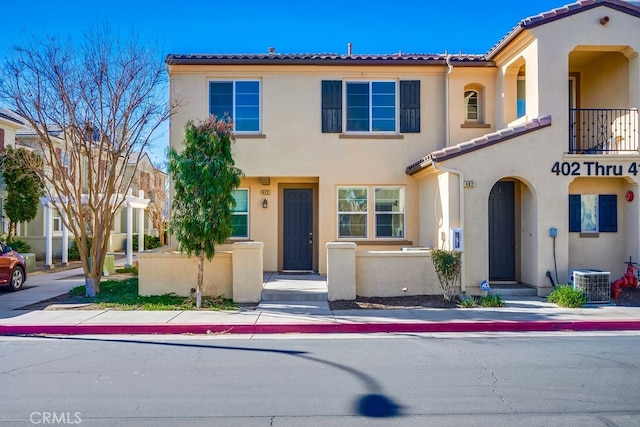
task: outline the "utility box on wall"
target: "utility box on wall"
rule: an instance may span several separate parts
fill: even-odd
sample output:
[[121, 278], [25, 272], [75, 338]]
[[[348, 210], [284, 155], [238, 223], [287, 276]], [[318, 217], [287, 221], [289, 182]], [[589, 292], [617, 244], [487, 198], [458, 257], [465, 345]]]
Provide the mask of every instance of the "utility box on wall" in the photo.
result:
[[463, 230], [460, 228], [452, 228], [451, 231], [451, 249], [454, 251], [458, 252], [462, 252], [463, 250]]

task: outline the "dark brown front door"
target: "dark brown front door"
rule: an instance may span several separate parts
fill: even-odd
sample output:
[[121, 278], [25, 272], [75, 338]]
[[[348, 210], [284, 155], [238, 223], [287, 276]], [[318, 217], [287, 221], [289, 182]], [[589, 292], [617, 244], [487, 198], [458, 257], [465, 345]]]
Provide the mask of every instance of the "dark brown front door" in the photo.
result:
[[489, 199], [489, 279], [496, 281], [511, 281], [515, 280], [515, 215], [514, 192], [514, 182], [508, 181], [500, 181], [495, 184], [491, 191]]
[[284, 214], [283, 221], [284, 225], [283, 244], [283, 270], [295, 270], [310, 271], [313, 267], [313, 205], [312, 200], [313, 193], [312, 189], [284, 189]]

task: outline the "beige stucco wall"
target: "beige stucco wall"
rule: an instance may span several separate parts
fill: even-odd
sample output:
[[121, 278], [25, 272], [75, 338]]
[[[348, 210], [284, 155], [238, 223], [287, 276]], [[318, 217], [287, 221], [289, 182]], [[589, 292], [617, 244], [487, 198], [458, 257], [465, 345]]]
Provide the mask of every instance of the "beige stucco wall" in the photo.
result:
[[622, 275], [625, 267], [622, 263], [631, 256], [637, 262], [638, 250], [638, 206], [637, 199], [631, 202], [625, 201], [625, 193], [632, 190], [636, 196], [638, 192], [638, 185], [627, 179], [619, 178], [600, 179], [588, 178], [577, 178], [569, 186], [569, 194], [616, 194], [618, 209], [618, 233], [598, 233], [597, 237], [589, 237], [590, 234], [570, 233], [569, 270], [591, 268], [612, 272], [612, 280]]
[[356, 295], [367, 297], [377, 296], [382, 297], [389, 297], [409, 295], [437, 295], [442, 293], [430, 255], [430, 251], [416, 251], [412, 252], [392, 251], [364, 251], [358, 250], [356, 254]]
[[[616, 51], [624, 53], [627, 60], [637, 61], [637, 54], [640, 50], [640, 27], [638, 18], [606, 7], [598, 7], [564, 19], [551, 22], [530, 30], [538, 42], [537, 62], [540, 70], [545, 70], [539, 74], [539, 110], [542, 115], [551, 114], [555, 120], [559, 119], [564, 122], [568, 113], [567, 98], [567, 78], [569, 70], [569, 53], [575, 50], [592, 51], [602, 53]], [[597, 98], [585, 107], [596, 108], [617, 108], [638, 107], [639, 96], [637, 90], [640, 77], [637, 71], [631, 72], [633, 67], [626, 66], [629, 71], [624, 72], [621, 57], [608, 53], [599, 60], [596, 56], [590, 65], [596, 65], [585, 76], [588, 80], [591, 72], [596, 80], [598, 74], [607, 72], [608, 76], [606, 83], [602, 83], [599, 101]], [[600, 25], [599, 20], [605, 15], [611, 17], [608, 25]], [[629, 94], [630, 105], [624, 102], [625, 92]], [[622, 81], [628, 72], [627, 82]], [[593, 96], [598, 96], [596, 92], [592, 91]], [[635, 87], [635, 92], [628, 90]]]
[[[149, 252], [138, 254], [139, 282], [139, 295], [161, 295], [167, 293], [174, 293], [181, 296], [188, 296], [197, 286], [198, 258], [194, 256], [190, 257], [177, 252], [163, 252], [153, 253]], [[233, 295], [232, 253], [218, 251], [211, 261], [206, 261], [204, 267], [203, 295], [217, 296], [222, 295], [231, 299]]]

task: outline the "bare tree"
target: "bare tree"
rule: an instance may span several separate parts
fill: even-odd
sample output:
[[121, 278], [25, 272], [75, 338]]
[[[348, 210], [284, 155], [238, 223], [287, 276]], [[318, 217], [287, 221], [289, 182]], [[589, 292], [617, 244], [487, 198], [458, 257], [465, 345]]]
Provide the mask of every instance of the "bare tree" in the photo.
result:
[[[143, 44], [134, 36], [124, 41], [106, 27], [86, 32], [81, 42], [62, 41], [53, 37], [32, 36], [26, 45], [13, 48], [2, 69], [0, 95], [26, 122], [37, 133], [36, 144], [44, 163], [44, 168], [35, 168], [44, 182], [53, 207], [63, 214], [61, 218], [75, 237], [83, 265], [87, 296], [94, 296], [99, 290], [101, 274], [115, 215], [124, 204], [124, 198], [118, 196], [131, 186], [131, 175], [125, 173], [128, 163], [137, 163], [149, 146], [154, 131], [175, 109], [166, 102], [162, 88], [167, 83], [160, 54], [148, 44]], [[89, 257], [93, 260], [89, 268]]]

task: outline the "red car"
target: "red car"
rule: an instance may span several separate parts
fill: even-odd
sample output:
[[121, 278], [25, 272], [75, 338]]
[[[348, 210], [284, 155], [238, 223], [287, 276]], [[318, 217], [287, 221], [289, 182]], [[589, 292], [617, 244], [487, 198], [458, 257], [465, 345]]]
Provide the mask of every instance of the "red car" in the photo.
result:
[[21, 289], [27, 278], [26, 271], [26, 264], [24, 258], [17, 252], [2, 242], [0, 242], [0, 286], [9, 286], [11, 290], [16, 291]]

